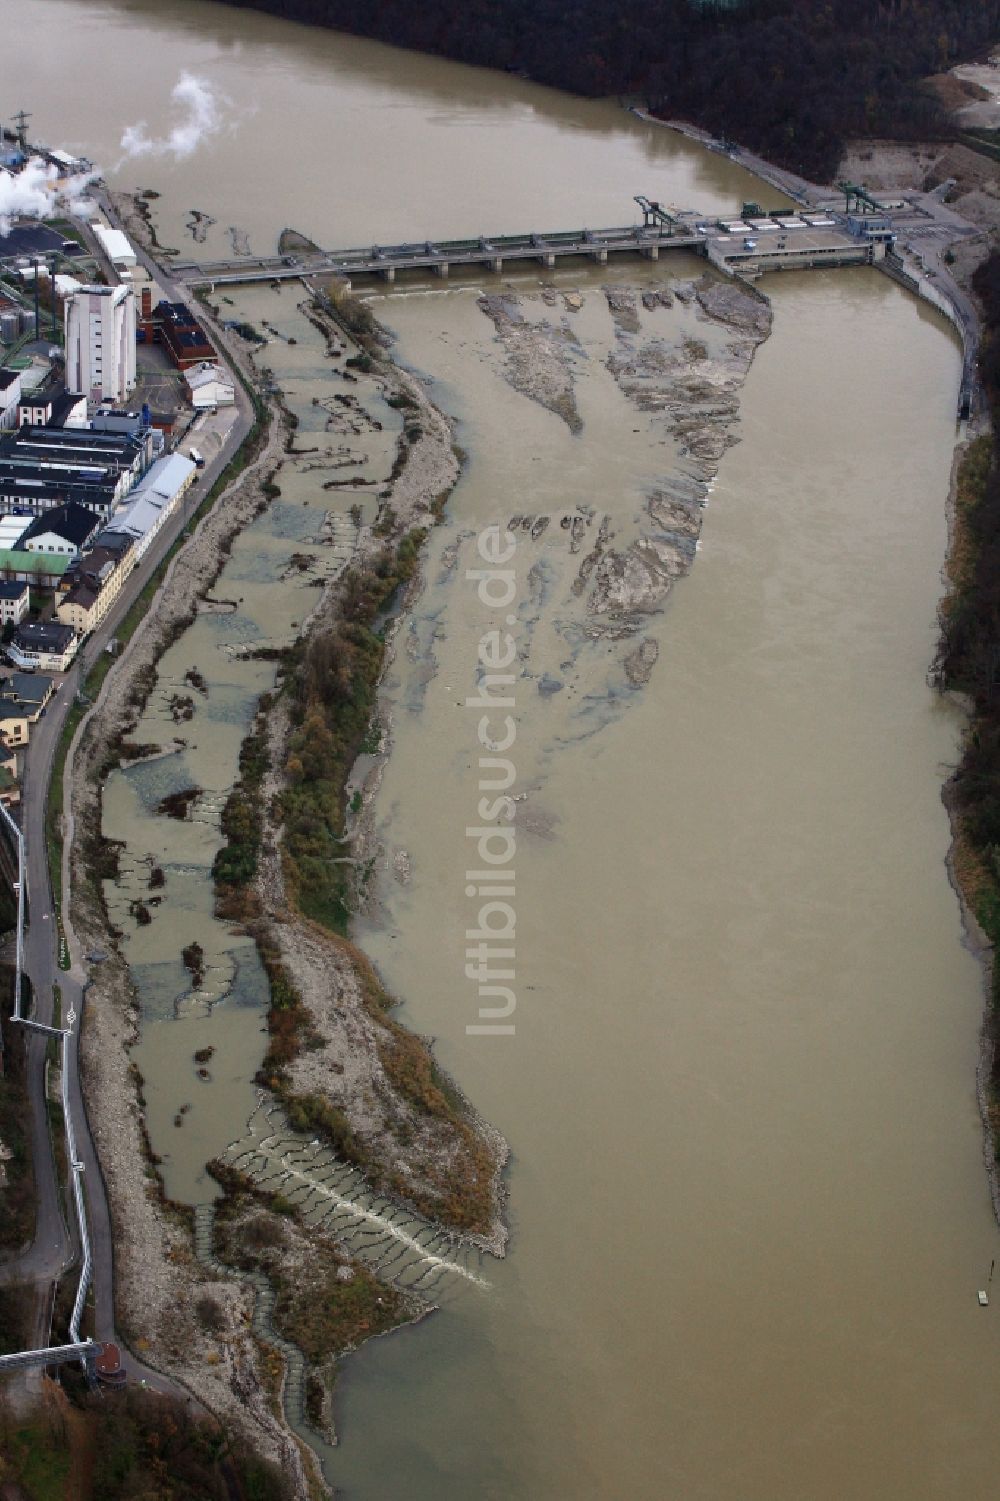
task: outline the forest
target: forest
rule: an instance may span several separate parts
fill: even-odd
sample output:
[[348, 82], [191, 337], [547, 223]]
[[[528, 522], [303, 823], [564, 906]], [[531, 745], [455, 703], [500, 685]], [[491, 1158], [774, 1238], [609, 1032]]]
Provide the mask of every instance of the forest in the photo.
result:
[[989, 1108], [1000, 1153], [1000, 966], [995, 957], [1000, 951], [1000, 252], [993, 250], [974, 275], [974, 287], [985, 317], [979, 367], [992, 418], [991, 429], [969, 445], [958, 473], [952, 543], [948, 567], [951, 588], [942, 608], [938, 669], [943, 685], [964, 695], [972, 711], [959, 762], [948, 794], [958, 820], [958, 837], [953, 858], [959, 883], [994, 951], [988, 1033], [995, 1045]]
[[522, 74], [536, 81], [590, 96], [618, 96], [642, 103], [664, 117], [687, 119], [817, 180], [831, 181], [845, 141], [858, 135], [932, 139], [947, 133], [947, 120], [926, 79], [1000, 41], [1000, 0], [728, 0], [494, 0], [426, 0], [419, 6], [400, 0], [232, 0], [230, 4], [379, 39], [393, 44]]
[[0, 1497], [7, 1501], [64, 1501], [240, 1501], [288, 1501], [292, 1489], [278, 1467], [258, 1459], [242, 1440], [228, 1437], [212, 1419], [194, 1415], [190, 1404], [137, 1388], [116, 1392], [89, 1391], [76, 1367], [62, 1367], [63, 1385], [43, 1377], [41, 1395], [31, 1411], [16, 1410], [5, 1387], [0, 1394]]

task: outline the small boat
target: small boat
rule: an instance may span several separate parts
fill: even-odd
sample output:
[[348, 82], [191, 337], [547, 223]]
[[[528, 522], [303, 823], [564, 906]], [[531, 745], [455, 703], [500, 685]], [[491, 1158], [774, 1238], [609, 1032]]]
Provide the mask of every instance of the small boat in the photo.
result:
[[989, 1307], [989, 1291], [992, 1281], [993, 1274], [995, 1266], [995, 1258], [991, 1263], [986, 1288], [978, 1290], [978, 1302], [981, 1307]]

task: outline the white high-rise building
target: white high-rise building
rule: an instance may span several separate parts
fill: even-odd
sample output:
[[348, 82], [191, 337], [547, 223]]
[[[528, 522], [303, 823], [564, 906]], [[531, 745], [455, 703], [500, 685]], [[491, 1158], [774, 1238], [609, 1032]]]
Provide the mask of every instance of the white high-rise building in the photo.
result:
[[129, 286], [87, 285], [65, 300], [66, 388], [84, 393], [89, 401], [118, 403], [126, 400], [136, 384], [136, 312], [134, 290]]

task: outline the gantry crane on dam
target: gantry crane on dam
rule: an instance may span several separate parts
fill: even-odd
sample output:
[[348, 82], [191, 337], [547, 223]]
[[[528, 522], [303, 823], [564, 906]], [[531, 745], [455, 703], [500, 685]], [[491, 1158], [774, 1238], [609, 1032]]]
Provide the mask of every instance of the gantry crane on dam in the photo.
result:
[[643, 229], [657, 229], [662, 233], [665, 227], [668, 236], [673, 234], [676, 227], [679, 223], [679, 216], [676, 212], [666, 208], [660, 203], [643, 195], [634, 195], [634, 200], [643, 212]]
[[865, 186], [856, 184], [846, 181], [839, 181], [836, 186], [845, 196], [845, 213], [849, 215], [863, 212], [869, 210], [874, 213], [882, 213], [886, 212], [884, 205], [879, 202], [870, 194]]

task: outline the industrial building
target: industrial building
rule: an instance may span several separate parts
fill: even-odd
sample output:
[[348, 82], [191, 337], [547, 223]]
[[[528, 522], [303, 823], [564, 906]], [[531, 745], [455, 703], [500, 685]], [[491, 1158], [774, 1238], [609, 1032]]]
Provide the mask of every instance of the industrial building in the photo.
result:
[[0, 431], [12, 429], [18, 425], [18, 408], [22, 393], [21, 377], [19, 372], [4, 369], [0, 369]]
[[32, 471], [23, 467], [15, 471], [6, 468], [0, 459], [0, 508], [26, 513], [26, 520], [72, 501], [91, 509], [100, 520], [109, 516], [118, 497], [116, 476], [111, 473], [101, 473], [92, 478], [76, 478], [66, 475], [61, 476], [39, 468]]
[[145, 472], [152, 455], [152, 438], [149, 432], [138, 436], [97, 433], [84, 429], [25, 427], [0, 437], [0, 504], [5, 510], [26, 512], [29, 518], [73, 500], [105, 518]]
[[144, 287], [142, 294], [140, 333], [147, 342], [159, 342], [165, 347], [176, 367], [182, 371], [206, 362], [215, 362], [217, 355], [202, 326], [184, 303], [162, 300], [152, 310], [150, 289]]
[[70, 477], [110, 472], [116, 477], [116, 499], [122, 498], [147, 469], [152, 456], [152, 440], [148, 433], [124, 434], [102, 432], [89, 429], [25, 426], [0, 438], [0, 467], [4, 468], [20, 464], [37, 467]]
[[87, 398], [81, 393], [68, 392], [61, 382], [54, 380], [23, 393], [17, 405], [17, 426], [51, 426], [63, 428], [83, 428], [87, 426]]
[[222, 406], [229, 406], [235, 404], [235, 388], [232, 379], [225, 370], [217, 364], [206, 361], [184, 371], [185, 380], [188, 386], [192, 405], [196, 410], [209, 410]]
[[172, 431], [173, 416], [160, 418], [145, 404], [139, 412], [119, 410], [109, 407], [102, 407], [90, 418], [89, 426], [94, 431], [131, 434], [136, 435], [141, 434], [151, 442], [151, 452], [153, 460], [162, 456], [166, 445], [165, 431]]
[[113, 287], [90, 285], [71, 295], [64, 303], [66, 376], [67, 384], [72, 390], [84, 392], [92, 404], [126, 401], [136, 384], [136, 320], [135, 293], [129, 285]]
[[107, 227], [99, 222], [91, 223], [91, 229], [114, 268], [119, 271], [136, 267], [138, 258], [135, 250], [128, 238], [122, 231]]
[[133, 541], [137, 560], [142, 557], [170, 515], [174, 513], [183, 496], [193, 482], [197, 473], [195, 463], [180, 454], [173, 454], [156, 462], [130, 496], [126, 504], [116, 512], [98, 540], [101, 544], [113, 533], [123, 534]]

